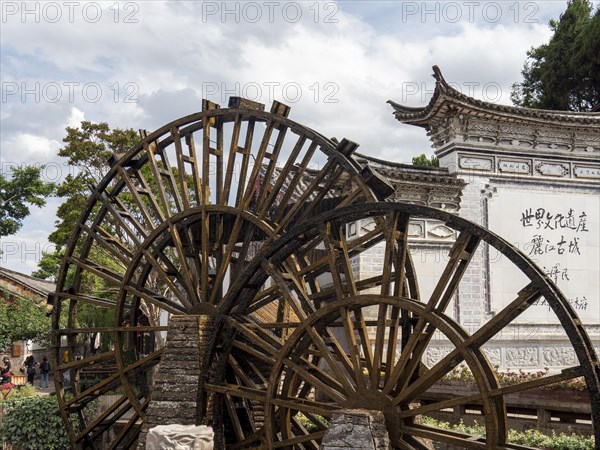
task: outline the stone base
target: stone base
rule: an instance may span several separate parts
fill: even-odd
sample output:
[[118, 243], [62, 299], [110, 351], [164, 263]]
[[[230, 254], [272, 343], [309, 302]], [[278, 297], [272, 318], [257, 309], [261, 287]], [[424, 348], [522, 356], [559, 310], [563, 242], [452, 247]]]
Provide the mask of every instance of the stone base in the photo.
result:
[[[138, 441], [137, 450], [151, 450], [146, 444], [146, 440], [149, 429], [158, 425], [182, 425], [195, 426], [197, 413], [196, 403], [200, 370], [200, 359], [204, 352], [204, 347], [209, 334], [212, 330], [212, 316], [172, 316], [169, 322], [166, 347], [155, 375], [152, 397], [146, 412], [146, 417]], [[159, 448], [171, 448], [169, 447], [155, 447]]]
[[330, 426], [326, 432], [321, 444], [321, 450], [348, 450], [352, 449], [377, 450], [391, 450], [390, 442], [386, 427], [383, 413], [379, 411], [375, 411], [358, 409], [348, 409], [334, 412]]
[[180, 450], [213, 450], [214, 446], [214, 433], [212, 429], [206, 426], [182, 425], [159, 425], [148, 430], [146, 441], [146, 450], [159, 450], [163, 449]]

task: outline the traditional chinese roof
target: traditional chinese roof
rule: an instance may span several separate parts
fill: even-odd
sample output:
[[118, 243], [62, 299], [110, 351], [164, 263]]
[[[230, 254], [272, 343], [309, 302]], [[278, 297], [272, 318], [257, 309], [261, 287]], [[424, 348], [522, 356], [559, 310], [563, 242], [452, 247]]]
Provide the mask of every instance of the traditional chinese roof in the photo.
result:
[[426, 107], [407, 107], [391, 100], [387, 101], [394, 109], [394, 115], [400, 122], [428, 128], [445, 120], [450, 112], [467, 113], [473, 117], [477, 117], [485, 119], [492, 119], [503, 122], [537, 122], [543, 124], [557, 124], [573, 126], [593, 126], [600, 129], [600, 113], [560, 111], [552, 110], [534, 109], [503, 105], [479, 100], [462, 93], [448, 84], [437, 66], [433, 66], [433, 76], [436, 80], [436, 86], [431, 100]]
[[467, 184], [464, 180], [449, 173], [448, 168], [432, 167], [424, 167], [385, 161], [361, 154], [355, 153], [354, 158], [359, 165], [363, 166], [368, 165], [385, 177], [392, 185], [395, 191], [392, 200], [412, 203], [450, 210], [459, 210], [463, 187]]
[[[509, 106], [477, 100], [460, 92], [447, 83], [438, 67], [433, 67], [436, 86], [431, 101], [424, 107], [408, 107], [389, 100], [394, 110], [394, 115], [400, 122], [425, 128], [440, 158], [456, 150], [510, 156], [538, 158], [543, 157], [582, 162], [588, 164], [596, 164], [600, 151], [600, 112], [576, 112], [543, 110]], [[592, 178], [597, 179], [596, 167], [594, 165]], [[588, 166], [579, 170], [589, 170]]]
[[32, 296], [40, 297], [40, 300], [46, 300], [48, 294], [55, 291], [56, 287], [54, 283], [4, 268], [0, 268], [0, 287], [16, 296]]

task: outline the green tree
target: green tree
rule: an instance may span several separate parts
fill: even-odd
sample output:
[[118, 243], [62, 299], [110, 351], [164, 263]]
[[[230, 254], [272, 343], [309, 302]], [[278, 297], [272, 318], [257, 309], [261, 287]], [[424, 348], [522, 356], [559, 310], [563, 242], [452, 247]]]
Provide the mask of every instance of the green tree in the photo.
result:
[[49, 334], [51, 326], [50, 319], [46, 314], [46, 309], [43, 304], [38, 304], [33, 298], [15, 297], [3, 290], [0, 293], [0, 347], [5, 348], [14, 342], [32, 339], [43, 345], [49, 343]]
[[522, 71], [523, 81], [512, 85], [511, 100], [515, 105], [524, 107], [557, 110], [588, 111], [600, 103], [600, 6], [594, 13], [589, 0], [569, 0], [566, 10], [558, 20], [551, 20], [549, 25], [554, 34], [548, 43], [530, 49]]
[[40, 207], [46, 205], [46, 198], [53, 193], [55, 184], [43, 181], [41, 175], [43, 167], [27, 166], [14, 169], [11, 177], [6, 177], [4, 173], [0, 173], [0, 237], [11, 235], [17, 232], [22, 226], [23, 219], [30, 214], [29, 204]]
[[59, 156], [67, 158], [67, 163], [77, 169], [77, 175], [69, 174], [62, 183], [57, 186], [56, 195], [64, 200], [57, 210], [57, 219], [55, 223], [55, 229], [49, 236], [49, 241], [55, 244], [55, 252], [44, 254], [38, 264], [39, 270], [34, 272], [33, 276], [44, 279], [56, 277], [60, 268], [61, 259], [72, 232], [74, 224], [78, 222], [80, 214], [84, 210], [89, 198], [90, 188], [97, 185], [109, 170], [108, 159], [116, 153], [122, 153], [128, 150], [140, 140], [136, 132], [131, 129], [111, 129], [107, 123], [95, 123], [84, 120], [79, 127], [66, 127], [67, 136], [62, 140], [66, 145], [59, 150]]
[[439, 167], [439, 162], [438, 158], [434, 155], [432, 155], [430, 159], [426, 154], [423, 153], [419, 155], [412, 158], [412, 163], [414, 166], [425, 167]]
[[[60, 269], [62, 258], [72, 233], [74, 225], [79, 222], [81, 213], [85, 210], [91, 190], [100, 183], [105, 174], [110, 170], [109, 159], [116, 154], [124, 153], [139, 142], [139, 136], [131, 129], [111, 129], [107, 123], [94, 123], [84, 120], [79, 127], [66, 127], [67, 136], [62, 141], [66, 144], [59, 151], [60, 156], [67, 158], [68, 164], [77, 169], [77, 174], [67, 176], [57, 188], [57, 196], [65, 200], [58, 208], [55, 229], [49, 236], [49, 241], [55, 244], [55, 252], [44, 254], [38, 264], [39, 270], [32, 275], [43, 279], [57, 277]], [[114, 325], [114, 311], [93, 307], [83, 302], [78, 302], [76, 315], [78, 326], [83, 328], [104, 327]], [[117, 288], [95, 275], [85, 273], [80, 290], [101, 298], [115, 299], [118, 292]], [[105, 267], [109, 267], [118, 273], [124, 273], [127, 268], [110, 254], [98, 248], [91, 248], [88, 257], [92, 260], [100, 263]], [[141, 301], [141, 308], [152, 324], [158, 324], [161, 310], [148, 303]], [[110, 231], [122, 242], [127, 241], [126, 232], [117, 224], [113, 224]], [[104, 332], [101, 337], [101, 346], [105, 349], [112, 345], [111, 336]], [[80, 335], [82, 345], [91, 345], [94, 334]], [[156, 339], [161, 340], [160, 332]]]

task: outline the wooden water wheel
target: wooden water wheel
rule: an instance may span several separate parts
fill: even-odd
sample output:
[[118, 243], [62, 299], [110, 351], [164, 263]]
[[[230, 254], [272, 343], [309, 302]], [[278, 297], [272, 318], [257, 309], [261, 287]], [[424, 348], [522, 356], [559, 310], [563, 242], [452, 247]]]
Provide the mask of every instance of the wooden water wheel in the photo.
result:
[[[112, 168], [93, 193], [67, 247], [57, 287], [54, 314], [55, 378], [63, 417], [74, 446], [96, 448], [127, 448], [135, 441], [150, 398], [151, 382], [147, 376], [162, 354], [166, 314], [194, 314], [217, 306], [226, 298], [230, 283], [262, 247], [285, 233], [285, 229], [322, 211], [376, 199], [366, 183], [373, 174], [359, 175], [359, 167], [345, 156], [357, 147], [349, 141], [334, 142], [287, 118], [290, 108], [276, 101], [268, 113], [261, 104], [233, 97], [227, 110], [205, 101], [202, 112], [179, 119], [150, 134], [142, 132], [141, 144], [110, 161]], [[99, 417], [87, 405], [99, 397], [110, 402]], [[75, 360], [77, 343], [88, 342], [91, 351], [80, 360]], [[112, 424], [121, 423], [115, 437]], [[65, 361], [65, 339], [69, 358]]]
[[[589, 392], [595, 429], [598, 437], [600, 401], [598, 359], [591, 342], [569, 302], [543, 272], [513, 246], [482, 227], [442, 211], [414, 205], [380, 202], [350, 206], [323, 214], [288, 231], [286, 235], [262, 250], [231, 289], [229, 301], [222, 304], [222, 327], [214, 331], [219, 343], [210, 357], [206, 356], [204, 373], [211, 374], [202, 385], [207, 397], [212, 397], [213, 413], [217, 430], [223, 428], [226, 448], [283, 448], [318, 449], [333, 411], [354, 408], [383, 411], [394, 449], [433, 449], [445, 444], [453, 448], [518, 449], [527, 447], [506, 443], [509, 426], [506, 398], [583, 376]], [[526, 311], [541, 304], [550, 306], [569, 340], [578, 361], [557, 373], [546, 373], [534, 379], [524, 378], [502, 386], [485, 351], [492, 338], [511, 328]], [[495, 249], [520, 272], [510, 285], [513, 300], [486, 323], [467, 331], [453, 319], [450, 303], [479, 246]], [[443, 260], [426, 296], [411, 261], [407, 240], [410, 220], [437, 219], [456, 232], [457, 238]], [[480, 409], [484, 434], [479, 436], [445, 430], [422, 417], [459, 405]], [[428, 391], [460, 364], [474, 379], [476, 391], [444, 400], [426, 401]], [[360, 279], [352, 264], [357, 258], [380, 255], [381, 267]], [[290, 320], [278, 325], [261, 323], [262, 309], [290, 309]], [[425, 356], [430, 347], [439, 346], [442, 341], [447, 350], [439, 360], [430, 363]], [[264, 416], [264, 423], [244, 428], [244, 418], [253, 416], [256, 407]], [[347, 232], [358, 220], [362, 224], [363, 232]]]
[[[288, 119], [289, 108], [275, 101], [269, 113], [259, 104], [234, 97], [226, 110], [205, 101], [202, 112], [179, 119], [142, 138], [138, 146], [111, 161], [111, 170], [94, 191], [73, 233], [64, 258], [54, 305], [55, 380], [62, 415], [74, 448], [133, 448], [152, 394], [152, 373], [164, 350], [164, 333], [169, 314], [214, 314], [213, 345], [205, 355], [199, 383], [207, 408], [198, 410], [198, 422], [207, 421], [216, 428], [219, 444], [232, 448], [318, 448], [332, 411], [344, 408], [366, 408], [384, 411], [395, 449], [430, 448], [431, 442], [457, 443], [468, 448], [519, 448], [505, 444], [507, 425], [504, 398], [505, 394], [584, 375], [598, 420], [598, 358], [568, 302], [531, 262], [491, 232], [438, 210], [380, 202], [390, 189], [372, 170], [360, 168], [350, 157], [356, 146], [347, 140], [333, 141]], [[507, 388], [499, 386], [482, 346], [542, 297], [555, 312], [580, 361], [574, 367], [528, 384]], [[469, 333], [446, 311], [477, 246], [484, 242], [497, 249], [520, 269], [527, 282], [515, 288], [515, 300], [486, 325]], [[419, 217], [439, 219], [459, 234], [428, 298], [421, 297], [418, 276], [406, 243], [409, 220]], [[462, 402], [480, 403], [485, 417], [486, 436], [480, 439], [434, 429], [414, 418]], [[477, 379], [478, 394], [449, 403], [427, 404], [420, 402], [423, 392], [463, 361]], [[377, 272], [359, 280], [352, 262], [380, 249], [383, 260]], [[444, 340], [454, 349], [435, 365], [426, 365], [422, 359], [433, 337]], [[90, 350], [82, 359], [73, 359], [80, 342], [88, 343]], [[349, 231], [352, 224], [362, 224], [354, 234]]]

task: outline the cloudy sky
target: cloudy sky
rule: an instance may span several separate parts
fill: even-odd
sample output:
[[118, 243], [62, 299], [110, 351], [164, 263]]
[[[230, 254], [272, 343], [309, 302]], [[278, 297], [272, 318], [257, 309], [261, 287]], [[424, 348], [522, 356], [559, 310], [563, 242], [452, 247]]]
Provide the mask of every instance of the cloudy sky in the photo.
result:
[[[104, 121], [115, 127], [152, 130], [172, 120], [199, 110], [203, 97], [226, 106], [228, 96], [238, 95], [269, 104], [274, 98], [293, 107], [289, 117], [328, 136], [345, 137], [360, 144], [360, 152], [396, 162], [410, 162], [413, 155], [432, 152], [423, 130], [402, 125], [393, 118], [387, 99], [415, 106], [428, 103], [434, 87], [431, 67], [438, 64], [447, 80], [462, 91], [484, 100], [508, 104], [511, 83], [519, 80], [527, 49], [548, 41], [551, 34], [547, 24], [565, 9], [567, 1], [407, 1], [209, 2], [119, 1], [27, 2], [2, 0], [0, 78], [2, 86], [0, 148], [1, 171], [10, 175], [11, 167], [22, 164], [45, 164], [44, 177], [57, 182], [70, 170], [56, 155], [67, 127], [79, 124], [81, 120]], [[51, 199], [45, 208], [34, 209], [19, 234], [2, 239], [1, 266], [28, 273], [36, 269], [41, 252], [50, 249], [46, 237], [52, 230], [59, 199]]]

